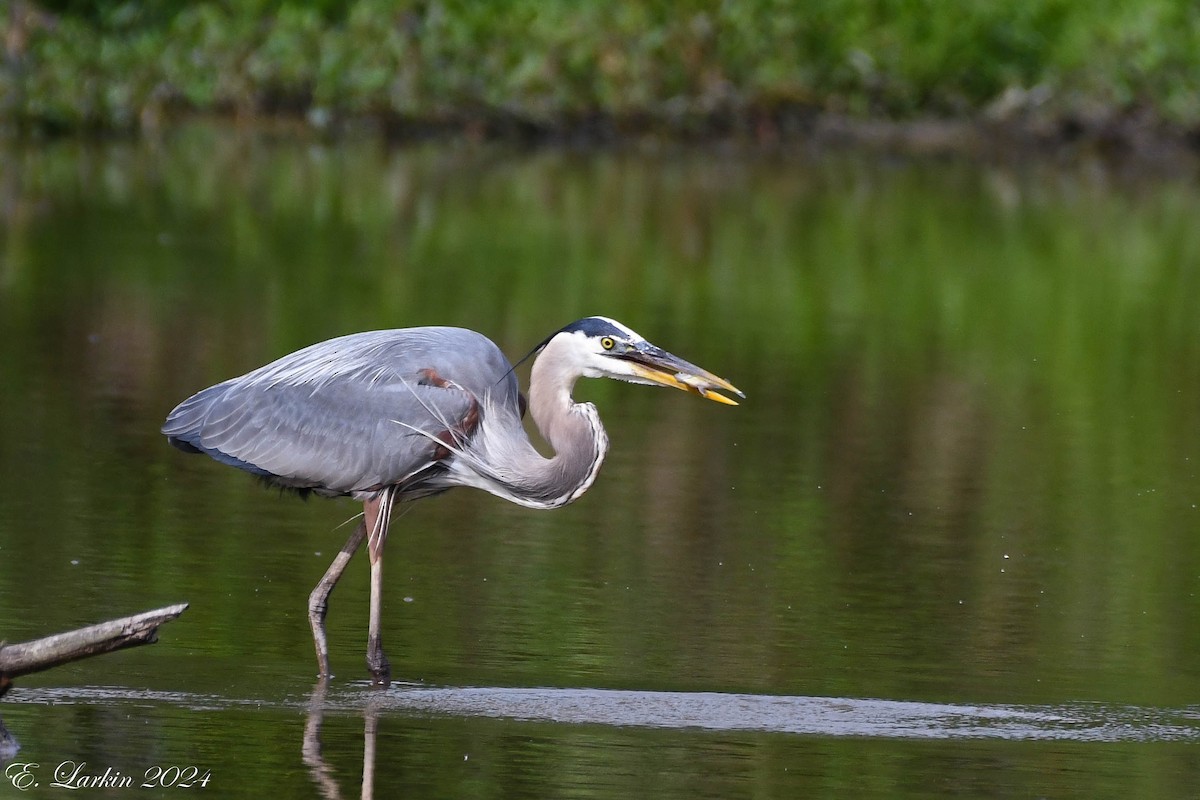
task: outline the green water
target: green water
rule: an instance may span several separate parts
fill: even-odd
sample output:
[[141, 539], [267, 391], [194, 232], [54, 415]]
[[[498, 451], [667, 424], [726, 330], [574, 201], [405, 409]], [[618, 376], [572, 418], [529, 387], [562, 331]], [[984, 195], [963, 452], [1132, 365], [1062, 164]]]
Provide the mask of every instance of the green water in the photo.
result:
[[[43, 764], [45, 797], [50, 768], [68, 759], [142, 778], [149, 767], [194, 764], [210, 772], [209, 796], [359, 797], [366, 751], [374, 797], [590, 797], [1189, 797], [1199, 783], [1200, 693], [1200, 188], [1184, 179], [1140, 181], [1095, 165], [1011, 167], [705, 151], [520, 153], [472, 147], [336, 145], [195, 129], [140, 145], [53, 143], [0, 150], [0, 639], [18, 641], [183, 600], [192, 606], [154, 645], [20, 679], [0, 713], [23, 747], [13, 762]], [[335, 680], [324, 698], [312, 697], [315, 667], [305, 611], [307, 595], [348, 533], [355, 503], [282, 497], [233, 469], [170, 449], [157, 431], [166, 412], [190, 393], [317, 340], [351, 331], [424, 324], [460, 324], [489, 334], [514, 360], [563, 323], [592, 313], [617, 317], [659, 344], [734, 381], [748, 396], [737, 409], [664, 390], [585, 380], [576, 395], [597, 402], [613, 443], [600, 479], [576, 505], [535, 513], [466, 489], [409, 506], [397, 517], [387, 549], [384, 637], [398, 683], [383, 693], [365, 686], [367, 568], [356, 561], [332, 598], [328, 625]]]

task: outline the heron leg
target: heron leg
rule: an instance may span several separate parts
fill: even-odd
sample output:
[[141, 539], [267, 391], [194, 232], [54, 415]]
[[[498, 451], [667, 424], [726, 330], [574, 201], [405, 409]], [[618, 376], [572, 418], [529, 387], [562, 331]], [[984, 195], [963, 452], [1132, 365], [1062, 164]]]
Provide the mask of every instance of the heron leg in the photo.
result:
[[324, 624], [328, 608], [328, 597], [343, 573], [347, 565], [366, 537], [367, 533], [366, 521], [358, 524], [310, 595], [308, 609], [309, 619], [314, 641], [320, 676], [324, 678], [331, 675], [329, 663], [327, 639]]
[[364, 523], [369, 531], [368, 550], [371, 565], [369, 622], [368, 633], [367, 665], [376, 684], [387, 684], [390, 680], [390, 664], [383, 650], [381, 639], [383, 550], [388, 532], [393, 501], [393, 489], [389, 487], [376, 496], [364, 502]]

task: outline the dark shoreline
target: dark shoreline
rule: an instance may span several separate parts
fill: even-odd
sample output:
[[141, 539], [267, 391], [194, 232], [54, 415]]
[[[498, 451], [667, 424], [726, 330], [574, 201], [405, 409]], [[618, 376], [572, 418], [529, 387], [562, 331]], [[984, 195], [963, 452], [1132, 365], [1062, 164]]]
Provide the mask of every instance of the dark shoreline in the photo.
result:
[[331, 142], [372, 137], [391, 146], [436, 142], [499, 145], [519, 148], [581, 150], [698, 148], [740, 152], [812, 154], [858, 152], [874, 156], [920, 158], [953, 158], [998, 163], [1096, 161], [1118, 168], [1161, 174], [1200, 174], [1200, 130], [1167, 122], [1151, 114], [1108, 113], [1091, 117], [1018, 114], [1006, 117], [901, 119], [863, 118], [805, 109], [723, 115], [680, 121], [592, 114], [547, 121], [500, 113], [465, 113], [433, 119], [384, 114], [321, 120], [292, 109], [269, 113], [236, 114], [182, 111], [140, 120], [140, 126], [126, 130], [96, 129], [0, 133], [0, 142], [69, 140], [100, 141], [153, 140], [197, 124], [280, 138], [313, 138]]

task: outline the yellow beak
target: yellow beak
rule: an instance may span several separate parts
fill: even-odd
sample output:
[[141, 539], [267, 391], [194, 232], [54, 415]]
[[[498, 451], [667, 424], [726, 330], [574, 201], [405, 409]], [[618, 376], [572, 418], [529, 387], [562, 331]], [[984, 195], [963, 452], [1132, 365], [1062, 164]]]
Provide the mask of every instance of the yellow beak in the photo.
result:
[[738, 405], [737, 401], [717, 391], [722, 390], [744, 398], [745, 394], [728, 381], [659, 348], [646, 344], [632, 352], [618, 356], [630, 363], [637, 375], [648, 383], [672, 387], [717, 402], [729, 405]]

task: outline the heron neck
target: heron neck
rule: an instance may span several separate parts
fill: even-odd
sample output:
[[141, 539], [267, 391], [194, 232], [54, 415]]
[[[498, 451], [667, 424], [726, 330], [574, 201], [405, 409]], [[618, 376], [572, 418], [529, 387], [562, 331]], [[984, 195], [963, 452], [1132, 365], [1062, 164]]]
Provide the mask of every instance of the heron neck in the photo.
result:
[[608, 438], [593, 404], [574, 402], [571, 392], [579, 375], [569, 363], [563, 351], [552, 340], [535, 361], [531, 371], [529, 409], [536, 427], [554, 452], [553, 457], [537, 459], [539, 463], [526, 465], [531, 478], [540, 485], [540, 493], [555, 500], [547, 505], [564, 505], [578, 498], [593, 482], [607, 452]]

